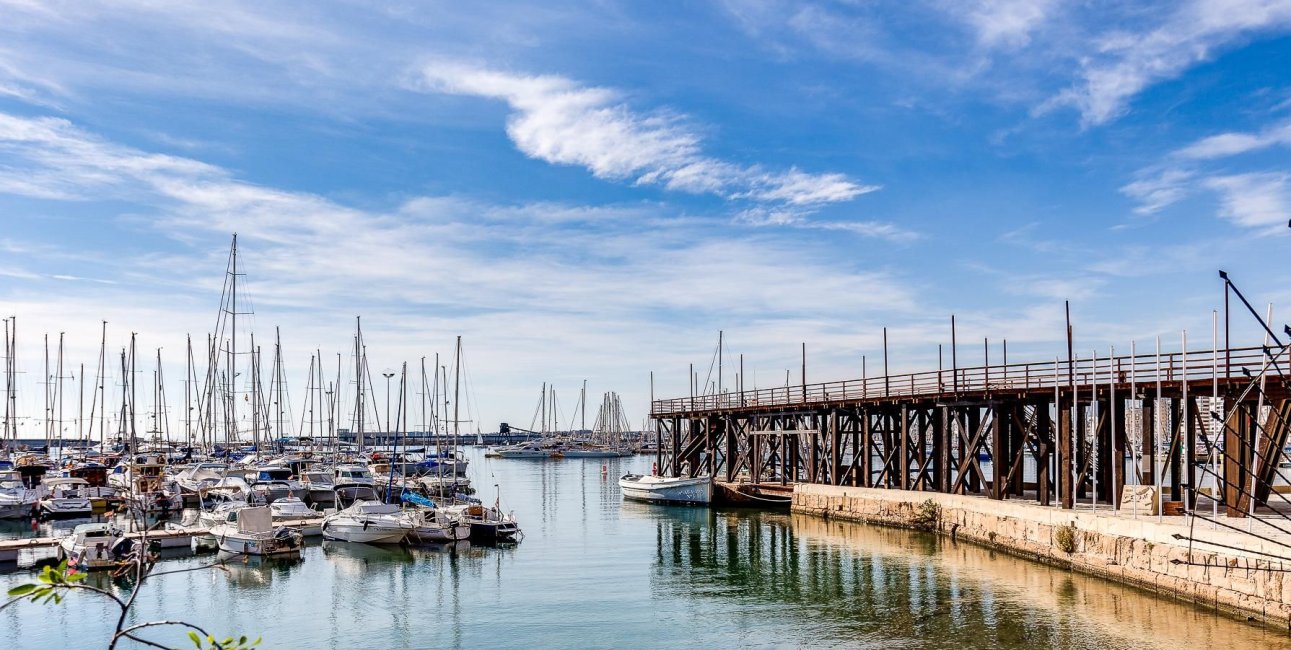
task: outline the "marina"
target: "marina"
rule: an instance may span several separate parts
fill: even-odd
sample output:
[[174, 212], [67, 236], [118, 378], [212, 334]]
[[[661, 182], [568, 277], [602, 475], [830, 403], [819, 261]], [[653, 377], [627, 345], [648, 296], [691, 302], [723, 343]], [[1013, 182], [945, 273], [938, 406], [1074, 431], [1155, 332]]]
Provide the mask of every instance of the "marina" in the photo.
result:
[[[1222, 641], [1236, 647], [1291, 647], [1285, 633], [1222, 616], [1138, 589], [1010, 556], [984, 546], [932, 535], [778, 511], [660, 506], [624, 502], [615, 479], [602, 478], [600, 461], [578, 460], [539, 464], [485, 458], [475, 449], [467, 451], [474, 472], [486, 468], [507, 491], [507, 507], [526, 514], [524, 542], [513, 546], [438, 545], [376, 546], [308, 540], [298, 560], [230, 560], [225, 571], [189, 571], [156, 577], [138, 606], [139, 620], [161, 618], [185, 609], [196, 623], [216, 629], [262, 634], [269, 647], [369, 645], [376, 647], [553, 647], [586, 644], [591, 633], [612, 647], [649, 634], [653, 644], [737, 643], [754, 646], [843, 645], [866, 642], [1021, 648], [1045, 645], [1163, 648], [1205, 647]], [[42, 610], [18, 607], [0, 611], [0, 624], [33, 650], [51, 650], [106, 635], [105, 604], [83, 597], [52, 626]], [[162, 558], [157, 569], [174, 572], [210, 563], [214, 554]], [[649, 471], [650, 458], [611, 460], [611, 474]], [[23, 570], [0, 574], [0, 585], [6, 588], [25, 579]], [[100, 573], [89, 579], [122, 591]], [[320, 614], [300, 615], [303, 602]]]
[[0, 591], [0, 650], [358, 648], [593, 649], [784, 648], [1172, 650], [1291, 647], [1291, 324], [1286, 262], [1291, 252], [1291, 0], [966, 1], [744, 0], [659, 4], [614, 0], [531, 2], [89, 3], [0, 0]]

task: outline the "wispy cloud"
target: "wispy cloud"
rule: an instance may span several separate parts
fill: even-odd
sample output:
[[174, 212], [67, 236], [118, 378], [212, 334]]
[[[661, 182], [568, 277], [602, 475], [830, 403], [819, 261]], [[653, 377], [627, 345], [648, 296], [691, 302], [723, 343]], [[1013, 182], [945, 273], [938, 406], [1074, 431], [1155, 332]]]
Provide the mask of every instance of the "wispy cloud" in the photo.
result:
[[1265, 129], [1255, 133], [1231, 132], [1206, 137], [1177, 150], [1173, 155], [1179, 158], [1195, 160], [1209, 160], [1233, 156], [1277, 146], [1291, 146], [1291, 122], [1286, 122]]
[[1291, 188], [1288, 183], [1291, 178], [1291, 173], [1250, 173], [1209, 178], [1205, 185], [1218, 193], [1220, 200], [1220, 215], [1238, 225], [1249, 228], [1283, 230], [1291, 216]]
[[1030, 43], [1033, 32], [1051, 17], [1057, 7], [1056, 0], [974, 0], [947, 3], [946, 10], [962, 17], [974, 30], [979, 44], [985, 47], [1021, 47]]
[[1120, 188], [1121, 193], [1135, 200], [1139, 205], [1133, 209], [1135, 213], [1141, 215], [1150, 215], [1156, 213], [1186, 197], [1191, 191], [1196, 174], [1189, 170], [1174, 168], [1152, 169], [1141, 172], [1138, 179]]
[[1056, 96], [1042, 108], [1046, 109], [1061, 105], [1073, 106], [1079, 111], [1086, 126], [1103, 124], [1124, 114], [1131, 99], [1153, 83], [1172, 78], [1235, 42], [1261, 32], [1291, 25], [1291, 0], [1190, 0], [1179, 7], [1158, 26], [1145, 32], [1115, 31], [1104, 34], [1096, 44], [1096, 51], [1082, 62], [1081, 81]]
[[859, 235], [884, 239], [895, 242], [908, 243], [920, 239], [919, 233], [885, 222], [866, 220], [826, 220], [814, 219], [812, 211], [787, 208], [777, 208], [757, 207], [742, 211], [736, 215], [735, 222], [756, 227], [767, 226], [778, 226], [814, 230], [848, 232]]
[[522, 75], [446, 62], [430, 62], [421, 71], [428, 90], [504, 100], [513, 111], [507, 122], [507, 133], [518, 149], [531, 157], [551, 163], [584, 166], [598, 178], [633, 182], [640, 185], [658, 185], [669, 190], [799, 206], [847, 201], [880, 188], [861, 184], [840, 173], [809, 173], [795, 168], [776, 170], [733, 163], [704, 154], [701, 137], [688, 125], [686, 117], [664, 110], [645, 112], [631, 108], [621, 92], [607, 88], [583, 85], [564, 77], [552, 75]]

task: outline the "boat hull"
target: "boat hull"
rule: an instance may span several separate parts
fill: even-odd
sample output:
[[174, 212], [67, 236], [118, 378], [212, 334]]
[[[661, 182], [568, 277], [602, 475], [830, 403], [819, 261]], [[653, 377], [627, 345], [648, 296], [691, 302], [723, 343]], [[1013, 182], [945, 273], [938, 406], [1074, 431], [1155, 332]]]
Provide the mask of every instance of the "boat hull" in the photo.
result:
[[332, 522], [324, 522], [320, 532], [325, 539], [348, 542], [374, 544], [399, 544], [408, 536], [409, 529], [403, 528], [391, 528], [372, 525], [366, 526], [355, 524]]
[[298, 554], [302, 551], [299, 544], [285, 544], [276, 539], [268, 539], [246, 538], [233, 535], [218, 537], [220, 551], [233, 554], [278, 557]]
[[641, 481], [642, 477], [635, 477], [635, 480], [625, 477], [618, 482], [624, 498], [637, 501], [665, 504], [698, 505], [708, 505], [712, 500], [713, 493], [712, 480], [707, 477], [684, 479], [659, 479], [652, 481]]

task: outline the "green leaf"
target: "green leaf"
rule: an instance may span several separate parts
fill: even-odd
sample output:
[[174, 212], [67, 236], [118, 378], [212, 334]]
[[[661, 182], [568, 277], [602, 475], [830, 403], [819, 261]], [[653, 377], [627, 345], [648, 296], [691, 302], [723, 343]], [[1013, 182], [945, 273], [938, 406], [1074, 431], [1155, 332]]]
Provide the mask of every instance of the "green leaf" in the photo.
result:
[[195, 632], [190, 630], [188, 633], [188, 636], [199, 650], [202, 648], [202, 640], [200, 636]]
[[32, 583], [25, 584], [22, 584], [8, 590], [7, 594], [11, 597], [18, 597], [27, 595], [39, 588], [39, 585]]

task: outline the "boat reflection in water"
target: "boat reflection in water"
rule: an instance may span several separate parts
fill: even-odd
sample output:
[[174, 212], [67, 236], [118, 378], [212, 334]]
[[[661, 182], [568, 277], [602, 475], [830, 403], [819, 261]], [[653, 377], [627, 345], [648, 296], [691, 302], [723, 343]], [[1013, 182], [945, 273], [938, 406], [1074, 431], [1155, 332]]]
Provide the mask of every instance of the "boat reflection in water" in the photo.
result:
[[724, 602], [714, 608], [728, 611], [731, 603], [741, 604], [735, 622], [756, 615], [759, 640], [731, 625], [732, 641], [777, 645], [858, 644], [1012, 648], [1083, 647], [1189, 648], [1194, 647], [1287, 647], [1291, 642], [1287, 635], [1130, 587], [1025, 560], [973, 544], [955, 542], [934, 535], [789, 514], [673, 508], [657, 519], [657, 556], [652, 585], [655, 596]]

